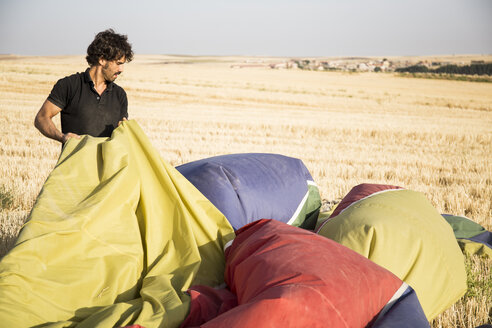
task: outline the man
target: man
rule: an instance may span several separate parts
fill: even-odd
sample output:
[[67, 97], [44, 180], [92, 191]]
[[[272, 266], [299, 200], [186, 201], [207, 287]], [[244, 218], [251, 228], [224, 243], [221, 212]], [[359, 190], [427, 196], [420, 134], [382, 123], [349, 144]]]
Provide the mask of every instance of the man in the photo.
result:
[[[37, 114], [34, 123], [35, 127], [46, 137], [65, 143], [69, 138], [79, 138], [83, 133], [96, 137], [110, 137], [112, 132], [123, 120], [127, 120], [128, 114], [127, 109], [128, 103], [125, 91], [113, 82], [122, 71], [124, 64], [133, 60], [133, 52], [126, 35], [117, 34], [111, 28], [97, 34], [93, 42], [88, 46], [86, 59], [90, 67], [84, 72], [74, 74], [61, 79], [56, 83], [47, 99]], [[53, 118], [61, 112], [61, 131], [54, 125]]]

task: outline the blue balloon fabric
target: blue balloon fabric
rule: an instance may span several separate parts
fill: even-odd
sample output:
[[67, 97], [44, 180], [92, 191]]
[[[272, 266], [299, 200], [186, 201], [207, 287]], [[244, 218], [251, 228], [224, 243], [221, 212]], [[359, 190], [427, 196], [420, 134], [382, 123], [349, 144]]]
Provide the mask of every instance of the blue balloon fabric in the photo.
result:
[[319, 191], [308, 170], [301, 160], [277, 154], [259, 153], [238, 154], [225, 155], [194, 161], [175, 168], [184, 176], [209, 200], [224, 214], [235, 230], [259, 219], [275, 219], [292, 225], [314, 230], [321, 203]]
[[415, 292], [411, 287], [404, 283], [399, 291], [403, 291], [400, 296], [398, 292], [381, 312], [371, 328], [389, 328], [396, 327], [409, 328], [418, 327], [423, 328], [430, 327], [417, 296]]

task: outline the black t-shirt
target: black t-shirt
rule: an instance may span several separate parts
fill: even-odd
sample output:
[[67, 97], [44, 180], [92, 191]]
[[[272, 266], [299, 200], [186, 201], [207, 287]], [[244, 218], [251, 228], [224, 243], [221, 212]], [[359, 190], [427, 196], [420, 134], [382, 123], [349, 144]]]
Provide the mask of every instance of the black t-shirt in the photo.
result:
[[61, 114], [61, 124], [62, 132], [66, 133], [70, 132], [81, 135], [86, 134], [96, 137], [110, 137], [113, 131], [124, 117], [128, 117], [127, 109], [128, 105], [127, 97], [125, 91], [113, 82], [109, 83], [102, 95], [98, 94], [94, 87], [94, 84], [89, 74], [89, 68], [85, 72], [77, 73], [59, 80], [54, 86], [48, 98], [49, 101], [62, 109]]

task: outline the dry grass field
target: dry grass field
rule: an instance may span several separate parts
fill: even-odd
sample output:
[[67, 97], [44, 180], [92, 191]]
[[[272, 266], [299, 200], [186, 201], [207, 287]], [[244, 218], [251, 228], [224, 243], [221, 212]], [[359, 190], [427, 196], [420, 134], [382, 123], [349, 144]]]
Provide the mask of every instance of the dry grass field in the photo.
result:
[[[130, 118], [137, 120], [163, 158], [175, 165], [220, 154], [251, 152], [277, 153], [302, 159], [319, 186], [322, 198], [328, 203], [339, 201], [353, 186], [365, 182], [397, 185], [423, 192], [440, 212], [465, 215], [492, 231], [492, 83], [403, 78], [392, 74], [324, 72], [254, 68], [232, 69], [231, 65], [249, 59], [240, 57], [149, 56], [136, 56], [117, 81], [128, 93]], [[55, 164], [60, 151], [60, 144], [43, 137], [33, 126], [34, 116], [58, 78], [86, 69], [84, 56], [62, 57], [30, 57], [0, 56], [0, 258], [10, 249], [44, 182]], [[466, 258], [469, 274], [469, 291], [460, 301], [432, 322], [433, 327], [474, 327], [492, 321], [492, 260], [472, 256]], [[264, 58], [263, 61], [279, 61], [279, 58]]]

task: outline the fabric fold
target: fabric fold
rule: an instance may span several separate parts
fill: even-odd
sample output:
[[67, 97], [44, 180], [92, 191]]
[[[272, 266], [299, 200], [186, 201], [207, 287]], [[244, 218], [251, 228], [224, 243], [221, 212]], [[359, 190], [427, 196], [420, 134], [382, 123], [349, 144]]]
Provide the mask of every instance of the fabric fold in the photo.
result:
[[189, 312], [189, 296], [184, 292], [193, 284], [216, 286], [223, 282], [224, 259], [223, 246], [234, 237], [233, 229], [222, 214], [189, 182], [177, 171], [162, 159], [135, 121], [127, 121], [115, 130], [111, 138], [95, 138], [86, 136], [68, 141], [54, 169], [44, 184], [28, 219], [21, 231], [15, 246], [0, 262], [0, 323], [12, 327], [29, 327], [39, 325], [47, 327], [111, 327], [138, 323], [145, 327], [177, 327]]

